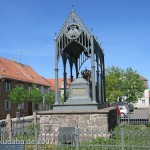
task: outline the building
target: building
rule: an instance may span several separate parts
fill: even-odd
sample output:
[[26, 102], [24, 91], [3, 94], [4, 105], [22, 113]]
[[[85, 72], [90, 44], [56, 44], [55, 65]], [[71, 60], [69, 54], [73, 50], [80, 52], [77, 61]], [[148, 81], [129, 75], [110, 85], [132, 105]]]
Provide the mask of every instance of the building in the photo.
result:
[[46, 93], [50, 91], [50, 86], [47, 80], [34, 71], [31, 67], [24, 64], [18, 63], [17, 62], [0, 57], [0, 119], [5, 118], [6, 118], [6, 115], [9, 114], [13, 117], [15, 117], [17, 109], [19, 109], [21, 114], [22, 115], [26, 116], [27, 115], [31, 115], [34, 110], [34, 108], [31, 102], [26, 102], [17, 106], [10, 101], [9, 98], [9, 91], [17, 85], [22, 86], [26, 89], [31, 89], [32, 84], [35, 84], [40, 89], [42, 93]]
[[140, 79], [144, 81], [144, 85], [146, 89], [145, 90], [142, 97], [138, 99], [138, 100], [135, 104], [134, 102], [134, 107], [137, 108], [145, 108], [150, 106], [150, 95], [148, 83], [148, 79], [144, 78], [146, 77], [140, 76]]
[[[64, 79], [62, 78], [58, 78], [58, 82], [59, 96], [59, 102], [62, 101], [60, 100], [64, 93]], [[55, 91], [55, 79], [53, 78], [52, 78], [48, 79], [48, 81], [50, 86], [50, 90], [52, 91]], [[68, 77], [66, 80], [66, 86], [67, 92], [69, 89], [69, 85], [71, 81]]]
[[[145, 89], [141, 98], [138, 98], [137, 102], [134, 102], [133, 104], [135, 108], [146, 108], [150, 106], [150, 93], [148, 83], [148, 79], [147, 79], [144, 77], [140, 75], [140, 79], [144, 81], [144, 83]], [[122, 101], [126, 101], [126, 97], [125, 95], [122, 99]]]

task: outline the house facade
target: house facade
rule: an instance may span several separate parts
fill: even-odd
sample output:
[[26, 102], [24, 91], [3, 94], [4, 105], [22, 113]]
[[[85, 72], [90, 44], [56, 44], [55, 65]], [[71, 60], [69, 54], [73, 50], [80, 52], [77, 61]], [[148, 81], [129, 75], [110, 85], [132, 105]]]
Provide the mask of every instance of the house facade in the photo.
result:
[[145, 107], [146, 108], [150, 106], [150, 100], [149, 89], [146, 89], [144, 92], [142, 97], [138, 99], [137, 103], [134, 103], [134, 107], [137, 108], [144, 108]]
[[135, 104], [134, 102], [134, 107], [137, 108], [143, 108], [150, 107], [150, 95], [148, 83], [148, 79], [144, 78], [146, 77], [140, 76], [140, 79], [144, 81], [144, 85], [146, 89], [145, 89], [142, 97], [138, 99], [138, 100]]
[[[16, 112], [18, 109], [22, 117], [24, 114], [24, 116], [31, 115], [35, 109], [33, 104], [31, 102], [27, 102], [27, 101], [17, 106], [10, 101], [9, 97], [9, 93], [11, 90], [12, 89], [18, 85], [23, 87], [27, 90], [31, 90], [32, 84], [34, 84], [40, 89], [42, 93], [46, 93], [50, 91], [50, 86], [47, 80], [35, 72], [31, 67], [24, 64], [18, 63], [17, 62], [0, 57], [0, 119], [2, 119], [6, 118], [6, 115], [10, 113], [11, 117], [15, 117], [16, 116]], [[38, 108], [38, 109], [42, 109], [40, 105]]]
[[[141, 98], [138, 98], [137, 102], [134, 102], [133, 104], [135, 108], [146, 108], [150, 107], [150, 93], [148, 83], [148, 79], [144, 78], [146, 77], [140, 76], [140, 79], [144, 81], [144, 83], [145, 89]], [[122, 101], [126, 101], [126, 96], [124, 96], [122, 100]]]

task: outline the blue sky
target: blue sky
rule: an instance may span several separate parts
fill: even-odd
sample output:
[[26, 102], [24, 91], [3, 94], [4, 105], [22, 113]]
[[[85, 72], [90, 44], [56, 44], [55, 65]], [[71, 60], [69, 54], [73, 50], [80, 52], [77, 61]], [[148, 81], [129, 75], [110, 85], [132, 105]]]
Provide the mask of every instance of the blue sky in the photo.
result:
[[[0, 0], [0, 56], [13, 60], [14, 59], [19, 62], [26, 64], [30, 66], [43, 77], [48, 78], [54, 77], [54, 37], [55, 33], [58, 33], [65, 22], [72, 8], [72, 4], [74, 5], [74, 9], [89, 29], [93, 28], [93, 33], [101, 44], [105, 54], [105, 66], [109, 67], [113, 65], [125, 69], [131, 67], [143, 76], [150, 80], [150, 72], [149, 74], [150, 63], [149, 59], [150, 55], [150, 0]], [[19, 53], [20, 49], [22, 51], [20, 57]]]

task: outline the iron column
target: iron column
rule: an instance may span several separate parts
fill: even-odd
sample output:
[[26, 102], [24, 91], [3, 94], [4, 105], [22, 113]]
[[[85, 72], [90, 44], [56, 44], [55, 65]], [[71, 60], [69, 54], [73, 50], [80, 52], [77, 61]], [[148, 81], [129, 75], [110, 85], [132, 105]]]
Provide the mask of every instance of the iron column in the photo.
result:
[[96, 103], [96, 96], [95, 83], [95, 71], [94, 58], [94, 42], [93, 38], [95, 37], [91, 36], [90, 40], [91, 38], [91, 64], [92, 78], [92, 97], [93, 103]]
[[57, 41], [56, 36], [54, 42], [55, 40], [55, 103], [56, 105], [59, 104], [58, 99], [58, 52], [57, 45]]

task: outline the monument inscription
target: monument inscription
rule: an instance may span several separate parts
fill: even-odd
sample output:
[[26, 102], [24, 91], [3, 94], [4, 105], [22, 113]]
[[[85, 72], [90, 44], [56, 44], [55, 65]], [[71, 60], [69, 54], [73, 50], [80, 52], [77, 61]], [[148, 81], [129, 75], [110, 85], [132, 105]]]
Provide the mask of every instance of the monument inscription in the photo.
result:
[[84, 88], [72, 88], [72, 94], [73, 96], [80, 95], [85, 95], [86, 93], [86, 89]]

